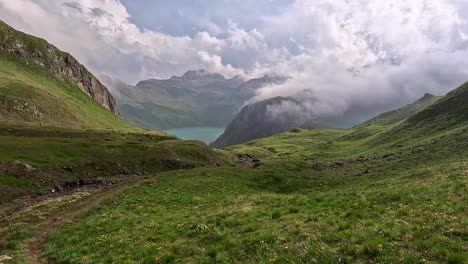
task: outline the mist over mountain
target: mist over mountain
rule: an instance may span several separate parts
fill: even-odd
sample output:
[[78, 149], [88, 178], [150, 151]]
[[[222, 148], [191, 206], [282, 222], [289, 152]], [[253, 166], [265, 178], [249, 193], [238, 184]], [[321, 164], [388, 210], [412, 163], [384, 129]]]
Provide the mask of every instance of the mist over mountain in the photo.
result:
[[268, 137], [297, 128], [301, 128], [310, 130], [323, 129], [344, 129], [352, 127], [359, 128], [374, 125], [380, 125], [382, 126], [393, 125], [405, 120], [436, 102], [440, 97], [429, 94], [425, 94], [422, 98], [412, 103], [391, 111], [383, 113], [369, 120], [373, 113], [373, 111], [364, 107], [355, 107], [340, 115], [314, 115], [305, 108], [297, 107], [301, 105], [295, 98], [279, 97], [273, 98], [254, 103], [243, 108], [240, 112], [228, 126], [223, 134], [214, 142], [209, 146], [217, 148], [222, 148], [243, 143], [257, 139]]
[[[468, 37], [468, 30], [466, 18], [467, 2], [456, 0], [432, 1], [417, 0], [409, 2], [405, 0], [377, 1], [335, 1], [323, 0], [316, 2], [305, 0], [271, 1], [261, 0], [240, 5], [236, 2], [164, 3], [167, 8], [161, 8], [161, 2], [104, 1], [28, 0], [16, 1], [0, 0], [0, 16], [10, 24], [26, 32], [42, 36], [63, 50], [70, 53], [97, 75], [107, 75], [131, 84], [152, 78], [168, 79], [172, 76], [180, 76], [191, 69], [202, 69], [231, 78], [237, 76], [247, 79], [259, 78], [272, 73], [290, 77], [286, 83], [263, 86], [247, 103], [252, 103], [279, 96], [295, 98], [299, 107], [318, 115], [340, 115], [357, 106], [374, 107], [375, 111], [391, 109], [415, 101], [424, 93], [443, 94], [468, 79]], [[215, 14], [226, 14], [219, 17], [203, 10], [209, 9]], [[46, 30], [51, 27], [57, 30]]]
[[136, 85], [132, 86], [108, 77], [101, 78], [110, 88], [116, 97], [118, 104], [118, 109], [122, 116], [136, 125], [150, 129], [163, 130], [174, 128], [195, 127], [224, 127], [232, 120], [248, 99], [255, 95], [256, 91], [264, 86], [287, 81], [284, 77], [266, 75], [260, 78], [245, 81], [241, 77], [226, 78], [220, 74], [210, 73], [204, 70], [187, 71], [183, 76], [174, 76], [169, 79], [153, 79], [141, 81]]

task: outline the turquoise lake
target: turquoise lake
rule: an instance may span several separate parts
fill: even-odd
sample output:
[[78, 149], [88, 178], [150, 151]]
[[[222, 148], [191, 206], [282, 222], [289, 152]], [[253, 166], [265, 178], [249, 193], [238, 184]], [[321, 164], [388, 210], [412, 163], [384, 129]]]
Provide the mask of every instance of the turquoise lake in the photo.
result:
[[164, 132], [170, 134], [175, 135], [178, 137], [182, 139], [189, 140], [199, 140], [203, 141], [208, 144], [214, 142], [220, 135], [224, 133], [225, 128], [209, 127], [189, 127], [187, 128], [181, 128], [165, 130]]

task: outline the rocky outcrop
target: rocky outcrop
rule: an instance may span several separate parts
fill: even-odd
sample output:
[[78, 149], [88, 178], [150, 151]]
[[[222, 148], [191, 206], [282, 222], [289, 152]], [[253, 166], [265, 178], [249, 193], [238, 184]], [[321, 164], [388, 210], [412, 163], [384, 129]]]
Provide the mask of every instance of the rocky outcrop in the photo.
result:
[[111, 112], [117, 113], [115, 99], [103, 84], [95, 77], [82, 65], [73, 57], [69, 54], [61, 51], [57, 48], [46, 41], [17, 31], [6, 24], [0, 21], [0, 54], [13, 56], [27, 65], [36, 66], [56, 77], [62, 80], [68, 80], [74, 84], [82, 91]]

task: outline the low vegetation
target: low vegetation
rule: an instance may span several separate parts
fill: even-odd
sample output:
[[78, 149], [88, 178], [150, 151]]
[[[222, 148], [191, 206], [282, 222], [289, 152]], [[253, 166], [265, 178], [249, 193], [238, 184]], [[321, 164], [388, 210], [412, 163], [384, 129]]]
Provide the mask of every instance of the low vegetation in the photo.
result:
[[[437, 136], [438, 144], [429, 139], [425, 142], [410, 142], [405, 146], [373, 145], [373, 137], [356, 140], [347, 140], [356, 131], [309, 131], [299, 130], [232, 148], [231, 152], [252, 157], [267, 150], [271, 155], [262, 155], [260, 168], [254, 169], [242, 169], [234, 167], [210, 168], [164, 173], [159, 179], [151, 181], [113, 199], [84, 215], [58, 232], [46, 246], [46, 256], [58, 263], [116, 263], [128, 261], [143, 263], [223, 263], [231, 262], [264, 263], [348, 263], [352, 262], [405, 263], [465, 263], [468, 243], [466, 239], [468, 170], [465, 153], [454, 152], [448, 156], [445, 150], [456, 146], [458, 141], [444, 135]], [[466, 141], [466, 134], [457, 134]]]
[[135, 129], [119, 130], [88, 129], [88, 130], [52, 127], [18, 126], [2, 126], [0, 130], [0, 188], [2, 195], [0, 202], [0, 209], [18, 206], [13, 200], [29, 196], [38, 196], [61, 191], [65, 189], [120, 175], [147, 175], [169, 170], [185, 168], [193, 168], [212, 164], [218, 155], [201, 142], [191, 141], [181, 141], [172, 136], [157, 132], [153, 132]]

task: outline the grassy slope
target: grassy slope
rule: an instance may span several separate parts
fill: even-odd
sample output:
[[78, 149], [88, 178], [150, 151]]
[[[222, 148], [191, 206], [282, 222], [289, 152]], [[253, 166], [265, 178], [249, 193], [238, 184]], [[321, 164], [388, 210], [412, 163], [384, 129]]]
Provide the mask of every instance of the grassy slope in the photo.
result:
[[229, 148], [227, 153], [238, 154], [249, 153], [262, 159], [261, 166], [255, 170], [224, 167], [220, 169], [203, 169], [165, 174], [157, 181], [143, 185], [110, 201], [105, 205], [88, 213], [56, 234], [46, 248], [48, 256], [59, 263], [83, 263], [131, 261], [149, 263], [212, 263], [216, 262], [279, 263], [342, 263], [364, 262], [393, 263], [397, 262], [414, 263], [464, 263], [467, 259], [467, 215], [468, 167], [467, 163], [468, 133], [465, 125], [453, 130], [430, 134], [416, 140], [411, 137], [401, 138], [398, 144], [379, 141], [379, 135], [386, 133], [387, 127], [375, 126], [346, 131], [313, 131], [299, 130]]
[[[161, 133], [148, 131], [134, 127], [97, 103], [69, 81], [56, 78], [37, 67], [25, 64], [10, 56], [0, 54], [0, 190], [2, 194], [0, 201], [0, 209], [16, 198], [47, 193], [65, 183], [121, 174], [153, 173], [169, 169], [198, 166], [212, 163], [214, 154], [205, 144], [179, 141], [174, 137]], [[33, 166], [33, 171], [28, 171], [23, 162]], [[20, 161], [20, 164], [15, 164], [11, 161]]]
[[[69, 54], [60, 50], [43, 39], [18, 31], [8, 25], [0, 20], [0, 41], [2, 44], [0, 47], [0, 53], [16, 62], [21, 62], [21, 68], [37, 69], [48, 76], [54, 76], [62, 80], [61, 86], [66, 86], [68, 79], [73, 83], [73, 88], [80, 89], [100, 104], [115, 113], [115, 100], [109, 92], [88, 70]], [[33, 79], [33, 84], [37, 81]]]
[[60, 80], [35, 67], [28, 66], [15, 60], [9, 56], [0, 55], [0, 121], [14, 123], [28, 123], [37, 124], [42, 123], [49, 126], [58, 126], [90, 128], [115, 128], [130, 129], [132, 126], [94, 101], [70, 82]]
[[[176, 140], [176, 138], [162, 133], [137, 130], [106, 130], [100, 129], [90, 130], [50, 127], [13, 127], [1, 125], [0, 140], [0, 188], [2, 195], [0, 202], [0, 207], [10, 205], [13, 199], [26, 196], [50, 193], [51, 189], [60, 190], [58, 186], [82, 180], [91, 180], [101, 177], [110, 177], [122, 174], [151, 174], [172, 169], [183, 168], [191, 168], [211, 164], [215, 158], [215, 154], [202, 142]], [[21, 164], [29, 164], [34, 168], [30, 171]], [[12, 161], [21, 161], [19, 164]]]
[[361, 124], [355, 127], [362, 127], [372, 125], [392, 125], [402, 121], [406, 119], [431, 105], [442, 97], [431, 95], [432, 94], [427, 94], [417, 101], [400, 108], [392, 111], [386, 112]]

